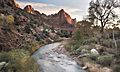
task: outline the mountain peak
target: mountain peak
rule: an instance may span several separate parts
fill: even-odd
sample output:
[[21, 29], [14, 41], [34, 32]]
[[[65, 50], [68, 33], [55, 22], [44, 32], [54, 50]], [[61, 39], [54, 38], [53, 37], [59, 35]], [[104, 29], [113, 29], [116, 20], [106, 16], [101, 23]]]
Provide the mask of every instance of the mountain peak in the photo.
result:
[[64, 9], [62, 9], [58, 12], [65, 12]]
[[71, 18], [71, 17], [68, 13], [63, 10], [65, 9], [61, 9], [58, 13], [58, 14], [60, 18], [61, 21], [62, 19], [62, 23], [65, 19], [67, 23], [70, 24], [75, 24], [76, 22], [76, 20]]
[[58, 13], [58, 14], [62, 14], [66, 13], [64, 9], [61, 9]]

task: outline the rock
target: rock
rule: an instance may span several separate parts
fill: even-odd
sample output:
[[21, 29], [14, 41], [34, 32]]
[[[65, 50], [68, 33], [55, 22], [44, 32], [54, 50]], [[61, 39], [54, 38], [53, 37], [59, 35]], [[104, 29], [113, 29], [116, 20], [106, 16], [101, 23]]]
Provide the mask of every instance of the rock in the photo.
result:
[[95, 49], [91, 49], [90, 51], [92, 54], [99, 55], [99, 52]]
[[62, 9], [57, 13], [52, 15], [49, 15], [47, 19], [48, 19], [49, 22], [48, 22], [51, 26], [52, 24], [52, 28], [57, 29], [62, 29], [60, 28], [64, 29], [62, 30], [73, 31], [75, 27], [73, 26], [76, 24], [76, 20], [71, 18], [71, 16]]
[[41, 13], [39, 11], [35, 10], [34, 9], [31, 5], [28, 5], [24, 7], [24, 10], [27, 11], [27, 12], [32, 14], [39, 15]]
[[60, 60], [56, 57], [53, 58], [53, 60], [57, 61], [55, 62], [60, 62]]
[[62, 9], [58, 12], [59, 17], [60, 15], [60, 20], [62, 21], [66, 20], [68, 24], [75, 24], [76, 22], [76, 20], [71, 18], [72, 17], [68, 14]]
[[0, 66], [2, 66], [6, 64], [6, 62], [0, 62]]
[[88, 66], [85, 66], [81, 68], [84, 70], [88, 69]]
[[33, 9], [31, 5], [28, 5], [24, 7], [24, 10], [28, 12], [28, 13], [32, 13], [33, 11]]
[[9, 63], [4, 62], [0, 62], [0, 70], [4, 67], [8, 66]]
[[53, 58], [54, 57], [51, 53], [49, 56], [49, 58]]

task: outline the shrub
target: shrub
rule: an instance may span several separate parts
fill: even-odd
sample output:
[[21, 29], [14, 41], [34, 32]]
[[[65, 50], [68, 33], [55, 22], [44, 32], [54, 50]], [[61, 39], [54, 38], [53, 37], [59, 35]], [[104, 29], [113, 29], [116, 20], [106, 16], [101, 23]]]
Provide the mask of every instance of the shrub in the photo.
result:
[[101, 39], [100, 42], [102, 46], [111, 47], [111, 48], [114, 47], [114, 43], [112, 39]]
[[3, 21], [3, 17], [1, 15], [0, 17], [0, 25], [2, 25]]
[[8, 53], [2, 52], [0, 54], [0, 62], [9, 62], [11, 59], [11, 57]]
[[68, 51], [72, 51], [77, 50], [80, 46], [81, 44], [82, 46], [83, 38], [83, 34], [79, 31], [81, 30], [79, 30], [75, 32], [72, 39], [65, 47]]
[[83, 38], [84, 37], [80, 30], [79, 30], [77, 31], [76, 31], [73, 37], [73, 39], [75, 42], [80, 44], [81, 46]]
[[14, 17], [12, 15], [8, 15], [6, 18], [7, 23], [9, 24], [13, 24], [14, 22]]
[[38, 72], [38, 66], [37, 65], [31, 57], [29, 51], [26, 51], [22, 49], [17, 49], [19, 50], [15, 50], [8, 52], [4, 52], [0, 53], [0, 62], [8, 62], [9, 63], [7, 67], [6, 66], [6, 71], [2, 71], [5, 72]]
[[97, 54], [90, 53], [88, 56], [90, 59], [96, 61], [98, 56]]
[[70, 44], [66, 44], [65, 47], [65, 48], [67, 51], [71, 51], [71, 45]]
[[61, 30], [58, 32], [58, 36], [59, 35], [62, 37], [66, 37], [67, 38], [71, 36], [71, 33], [69, 31], [65, 30]]
[[[16, 50], [14, 50], [10, 52], [9, 53], [13, 59], [11, 62], [11, 66], [10, 64], [9, 69], [14, 68], [18, 71], [16, 72], [28, 72], [32, 71], [33, 72], [37, 72], [36, 69], [37, 71], [37, 67], [34, 61], [30, 56], [30, 53], [29, 52], [22, 49], [18, 50], [20, 49]], [[36, 68], [35, 69], [35, 67], [36, 67]]]
[[102, 56], [99, 56], [97, 60], [97, 64], [98, 63], [104, 66], [110, 66], [110, 65], [113, 60], [113, 55], [106, 55]]
[[69, 42], [69, 43], [65, 45], [65, 49], [69, 51], [73, 51], [78, 49], [80, 45], [78, 44], [80, 43], [73, 42]]
[[113, 72], [120, 72], [120, 65], [115, 65], [117, 66], [113, 67]]
[[34, 41], [31, 43], [31, 47], [29, 51], [31, 52], [29, 53], [32, 53], [36, 51], [40, 46], [41, 45], [43, 44], [42, 41]]
[[85, 45], [96, 44], [97, 42], [97, 38], [93, 37], [91, 37], [89, 38], [84, 40], [83, 43]]
[[81, 52], [83, 53], [87, 53], [90, 52], [86, 49], [82, 49]]

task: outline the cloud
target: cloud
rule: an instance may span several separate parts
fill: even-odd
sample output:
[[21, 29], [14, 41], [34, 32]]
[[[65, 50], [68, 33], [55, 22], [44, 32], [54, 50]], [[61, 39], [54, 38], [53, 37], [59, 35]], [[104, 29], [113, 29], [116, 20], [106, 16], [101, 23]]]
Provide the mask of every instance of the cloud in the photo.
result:
[[71, 15], [72, 18], [77, 18], [75, 19], [81, 20], [82, 18], [82, 14], [83, 10], [82, 10], [75, 8], [64, 6], [57, 6], [53, 4], [41, 3], [31, 2], [27, 2], [17, 1], [17, 3], [21, 6], [19, 7], [23, 8], [27, 5], [32, 5], [32, 6], [36, 11], [37, 9], [40, 13], [44, 13], [48, 15], [57, 13], [59, 10], [64, 9], [67, 13]]

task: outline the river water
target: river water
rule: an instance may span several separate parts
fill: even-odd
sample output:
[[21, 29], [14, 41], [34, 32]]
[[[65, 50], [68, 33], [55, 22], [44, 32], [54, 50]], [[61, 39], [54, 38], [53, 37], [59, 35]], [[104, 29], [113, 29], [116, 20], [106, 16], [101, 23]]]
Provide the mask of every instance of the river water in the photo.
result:
[[40, 71], [43, 72], [87, 72], [83, 70], [82, 70], [80, 66], [73, 60], [64, 54], [59, 54], [56, 52], [52, 50], [60, 47], [57, 47], [62, 44], [60, 43], [52, 43], [54, 44], [49, 44], [42, 47], [31, 56], [37, 61], [37, 62], [40, 66]]

